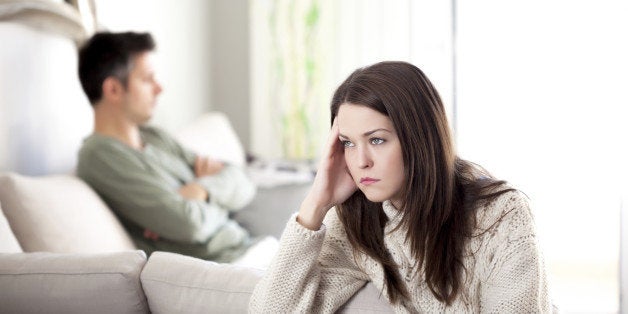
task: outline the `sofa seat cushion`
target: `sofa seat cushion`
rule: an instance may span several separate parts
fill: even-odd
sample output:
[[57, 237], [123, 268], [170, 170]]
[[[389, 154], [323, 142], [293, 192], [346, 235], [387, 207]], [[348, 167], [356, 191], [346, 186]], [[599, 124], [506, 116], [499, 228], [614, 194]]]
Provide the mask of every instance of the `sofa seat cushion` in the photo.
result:
[[23, 252], [18, 242], [13, 233], [7, 220], [3, 213], [1, 207], [0, 203], [0, 253], [16, 253]]
[[4, 213], [23, 251], [28, 252], [42, 251], [62, 253], [89, 253], [122, 251], [137, 249], [117, 218], [93, 190], [85, 183], [77, 177], [72, 175], [55, 175], [36, 177], [30, 177], [12, 173], [0, 174], [0, 201]]
[[148, 309], [139, 278], [142, 269], [146, 262], [146, 256], [143, 251], [127, 251], [125, 252], [89, 254], [39, 253], [0, 253], [0, 312], [5, 313], [148, 313]]

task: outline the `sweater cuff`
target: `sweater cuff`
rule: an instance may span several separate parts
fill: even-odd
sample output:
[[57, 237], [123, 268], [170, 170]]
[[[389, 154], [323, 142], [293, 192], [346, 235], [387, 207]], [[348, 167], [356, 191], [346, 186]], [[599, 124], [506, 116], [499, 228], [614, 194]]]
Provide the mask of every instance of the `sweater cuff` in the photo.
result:
[[297, 220], [298, 213], [294, 213], [290, 218], [283, 235], [289, 235], [293, 237], [297, 235], [302, 238], [307, 239], [318, 239], [322, 240], [326, 232], [326, 228], [325, 224], [322, 224], [319, 230], [312, 230], [305, 227], [300, 224]]

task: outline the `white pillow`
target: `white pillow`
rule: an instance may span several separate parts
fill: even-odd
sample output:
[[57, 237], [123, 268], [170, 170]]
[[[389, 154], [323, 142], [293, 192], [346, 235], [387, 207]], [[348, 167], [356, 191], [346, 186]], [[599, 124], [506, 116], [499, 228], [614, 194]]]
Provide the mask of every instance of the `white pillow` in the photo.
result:
[[148, 313], [148, 308], [139, 279], [140, 273], [147, 260], [144, 251], [128, 251], [113, 253], [87, 254], [31, 253], [0, 253], [0, 312], [5, 313]]
[[18, 242], [13, 233], [7, 220], [3, 213], [1, 207], [0, 203], [0, 252], [5, 253], [14, 253], [23, 252]]
[[237, 135], [233, 129], [226, 115], [220, 112], [210, 112], [202, 115], [192, 122], [174, 134], [175, 138], [185, 147], [202, 156], [206, 156], [228, 162], [235, 165], [244, 166], [245, 162], [245, 154], [241, 143]]
[[77, 177], [70, 175], [62, 175], [35, 177], [28, 177], [13, 173], [0, 175], [0, 200], [5, 215], [14, 233], [22, 248], [26, 252], [42, 251], [64, 253], [87, 253], [120, 251], [136, 249], [131, 239], [118, 220], [107, 206], [89, 186]]

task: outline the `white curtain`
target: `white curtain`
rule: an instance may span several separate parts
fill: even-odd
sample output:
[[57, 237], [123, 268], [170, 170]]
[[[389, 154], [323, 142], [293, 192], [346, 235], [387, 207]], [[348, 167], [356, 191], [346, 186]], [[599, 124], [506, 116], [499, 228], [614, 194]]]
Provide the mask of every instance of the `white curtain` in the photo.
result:
[[[387, 60], [401, 60], [413, 63], [425, 71], [439, 90], [447, 106], [453, 106], [451, 3], [447, 1], [425, 0], [420, 1], [404, 0], [384, 1], [380, 0], [306, 1], [272, 0], [251, 1], [252, 52], [251, 57], [253, 70], [252, 79], [252, 152], [265, 157], [304, 158], [317, 158], [329, 127], [329, 104], [333, 91], [351, 72], [360, 67]], [[315, 93], [309, 93], [302, 87], [306, 71], [301, 60], [312, 56], [318, 72], [314, 81]], [[312, 38], [305, 34], [309, 7], [314, 4], [318, 7], [318, 19]], [[305, 102], [308, 116], [295, 118], [308, 121], [293, 120], [294, 116], [286, 115], [287, 108]], [[302, 154], [294, 153], [293, 145], [300, 145], [304, 141], [313, 148]], [[290, 123], [299, 125], [307, 122], [309, 128], [308, 132], [303, 132], [281, 125]], [[294, 71], [286, 72], [289, 67]]]

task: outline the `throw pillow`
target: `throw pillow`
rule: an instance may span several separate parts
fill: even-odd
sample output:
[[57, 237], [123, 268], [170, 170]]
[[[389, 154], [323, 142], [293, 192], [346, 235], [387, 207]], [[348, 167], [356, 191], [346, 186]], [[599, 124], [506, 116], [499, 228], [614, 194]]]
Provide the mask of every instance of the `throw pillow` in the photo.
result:
[[26, 252], [43, 251], [63, 253], [75, 253], [110, 252], [136, 249], [133, 242], [118, 220], [111, 211], [91, 188], [77, 177], [70, 175], [56, 175], [37, 177], [28, 177], [13, 173], [0, 175], [0, 200], [5, 215], [12, 229], [22, 248]]
[[15, 253], [22, 252], [22, 250], [9, 225], [3, 213], [1, 207], [0, 203], [0, 252], [5, 253]]
[[225, 114], [218, 112], [210, 112], [202, 115], [186, 126], [174, 134], [176, 139], [185, 147], [202, 156], [206, 156], [233, 164], [239, 166], [245, 166], [245, 154], [241, 143]]

